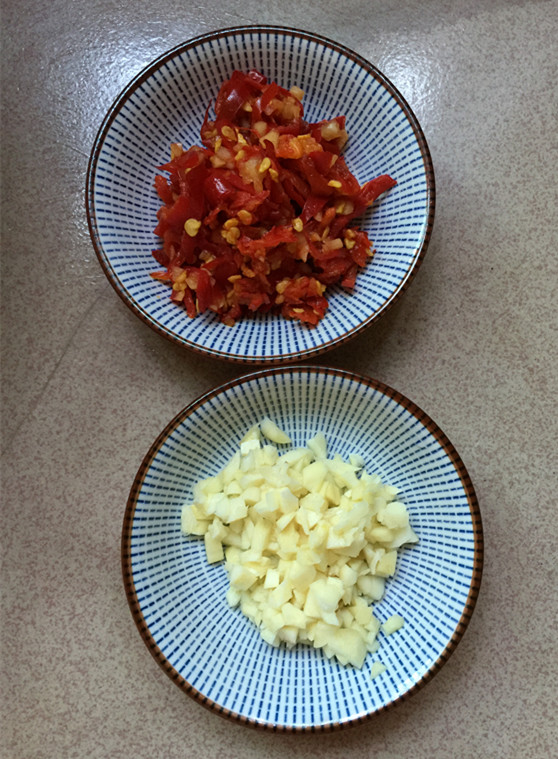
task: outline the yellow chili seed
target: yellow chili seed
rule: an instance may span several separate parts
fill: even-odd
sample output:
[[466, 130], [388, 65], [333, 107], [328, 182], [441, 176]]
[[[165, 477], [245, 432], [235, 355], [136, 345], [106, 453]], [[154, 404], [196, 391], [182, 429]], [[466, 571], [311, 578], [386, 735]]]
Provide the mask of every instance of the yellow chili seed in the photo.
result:
[[340, 181], [336, 180], [331, 180], [328, 182], [328, 186], [335, 188], [340, 188], [342, 185]]
[[250, 225], [251, 224], [253, 219], [252, 214], [248, 211], [244, 209], [241, 209], [238, 213], [238, 218], [242, 224], [246, 225]]
[[226, 220], [223, 225], [223, 228], [228, 230], [232, 228], [233, 227], [237, 227], [239, 223], [238, 219], [233, 217]]
[[221, 235], [230, 245], [234, 245], [240, 237], [240, 230], [236, 227], [229, 228], [231, 229], [221, 231]]
[[303, 230], [303, 224], [302, 219], [299, 217], [294, 219], [292, 225], [295, 231], [300, 232]]
[[356, 245], [355, 240], [353, 240], [345, 238], [345, 247], [349, 250], [350, 250]]
[[232, 141], [236, 142], [237, 138], [237, 134], [235, 130], [231, 127], [227, 125], [226, 125], [222, 127], [221, 132], [224, 137]]
[[265, 173], [271, 166], [271, 162], [270, 158], [266, 156], [267, 157], [264, 157], [260, 164], [258, 169], [259, 173]]
[[278, 171], [272, 168], [269, 169], [269, 174], [272, 180], [274, 181], [278, 181]]
[[184, 228], [187, 234], [191, 237], [195, 237], [198, 233], [201, 226], [201, 221], [197, 219], [193, 218], [188, 218], [184, 224]]

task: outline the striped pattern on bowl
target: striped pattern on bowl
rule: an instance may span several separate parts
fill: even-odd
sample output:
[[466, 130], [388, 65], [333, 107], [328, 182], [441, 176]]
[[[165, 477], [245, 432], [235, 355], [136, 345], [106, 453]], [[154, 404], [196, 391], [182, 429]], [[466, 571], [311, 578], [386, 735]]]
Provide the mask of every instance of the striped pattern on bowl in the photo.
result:
[[[243, 363], [276, 363], [319, 354], [362, 332], [401, 295], [417, 270], [429, 242], [434, 216], [434, 176], [428, 147], [418, 121], [396, 88], [370, 63], [348, 49], [328, 39], [297, 30], [269, 27], [236, 27], [198, 37], [161, 56], [131, 81], [109, 110], [93, 146], [87, 174], [86, 203], [90, 233], [98, 258], [109, 280], [126, 304], [147, 324], [171, 340], [202, 353]], [[229, 328], [220, 323], [216, 315], [208, 311], [191, 321], [182, 308], [170, 301], [168, 287], [148, 276], [159, 267], [150, 252], [161, 244], [153, 232], [160, 203], [153, 187], [156, 167], [168, 161], [171, 142], [180, 141], [186, 146], [200, 143], [200, 130], [207, 106], [213, 102], [222, 83], [234, 70], [255, 68], [287, 88], [295, 84], [304, 90], [305, 115], [309, 122], [346, 114], [349, 139], [345, 152], [346, 162], [361, 183], [388, 172], [399, 184], [377, 202], [358, 223], [375, 244], [376, 255], [360, 275], [352, 294], [337, 286], [329, 293], [329, 310], [320, 324], [313, 329], [275, 315], [256, 315]]]
[[[454, 651], [472, 615], [480, 585], [483, 553], [482, 523], [474, 489], [464, 464], [446, 436], [424, 412], [397, 392], [372, 379], [325, 367], [293, 366], [256, 372], [213, 390], [188, 406], [164, 429], [146, 456], [131, 490], [123, 524], [122, 561], [127, 596], [136, 624], [155, 659], [179, 686], [207, 708], [247, 725], [279, 730], [330, 730], [358, 723], [402, 701], [431, 679]], [[311, 647], [275, 648], [264, 642], [254, 625], [237, 609], [231, 610], [224, 599], [228, 583], [223, 565], [207, 565], [203, 540], [183, 536], [180, 525], [182, 503], [191, 500], [194, 482], [217, 473], [233, 454], [246, 431], [267, 415], [290, 434], [294, 445], [303, 445], [318, 431], [325, 432], [330, 454], [362, 454], [367, 471], [398, 487], [420, 542], [399, 552], [396, 576], [387, 583], [384, 599], [373, 607], [381, 622], [396, 612], [404, 617], [404, 627], [390, 637], [380, 636], [380, 652], [369, 655], [362, 670], [342, 666]], [[372, 680], [369, 674], [373, 661], [383, 661], [387, 671]]]

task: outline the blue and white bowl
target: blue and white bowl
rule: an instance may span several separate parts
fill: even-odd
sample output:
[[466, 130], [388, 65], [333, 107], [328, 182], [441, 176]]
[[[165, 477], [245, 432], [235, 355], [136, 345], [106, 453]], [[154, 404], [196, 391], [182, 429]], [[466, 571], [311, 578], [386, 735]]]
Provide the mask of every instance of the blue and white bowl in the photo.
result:
[[[162, 55], [133, 79], [111, 107], [99, 131], [93, 147], [87, 174], [86, 203], [91, 238], [103, 269], [122, 300], [145, 322], [170, 340], [206, 355], [247, 363], [277, 363], [321, 354], [358, 334], [384, 313], [406, 289], [423, 259], [430, 238], [434, 216], [434, 176], [430, 154], [419, 123], [400, 93], [373, 65], [349, 49], [326, 38], [298, 30], [269, 26], [250, 26], [222, 30], [196, 38]], [[186, 147], [200, 142], [200, 130], [208, 104], [214, 103], [219, 87], [236, 68], [247, 71], [253, 67], [287, 88], [296, 85], [303, 88], [306, 119], [313, 121], [346, 114], [349, 140], [344, 153], [349, 167], [361, 183], [388, 172], [399, 184], [377, 202], [357, 224], [368, 232], [377, 252], [360, 276], [351, 295], [339, 287], [329, 291], [329, 310], [320, 324], [313, 329], [275, 315], [257, 315], [230, 328], [219, 322], [217, 315], [207, 312], [192, 321], [181, 307], [170, 301], [168, 287], [149, 276], [159, 267], [150, 252], [161, 245], [153, 231], [160, 202], [153, 187], [156, 167], [168, 161], [171, 142], [181, 141]]]
[[[330, 730], [356, 724], [406, 699], [432, 678], [457, 647], [472, 615], [480, 585], [483, 555], [482, 522], [472, 482], [456, 450], [434, 421], [401, 394], [372, 379], [329, 368], [310, 366], [267, 368], [217, 388], [190, 404], [164, 429], [146, 455], [131, 489], [123, 524], [122, 561], [125, 589], [135, 622], [152, 655], [172, 679], [193, 698], [216, 713], [246, 725], [284, 731]], [[399, 552], [396, 574], [387, 584], [384, 599], [374, 605], [374, 615], [382, 622], [395, 613], [404, 617], [404, 627], [389, 637], [380, 635], [380, 652], [369, 655], [362, 670], [342, 666], [312, 647], [275, 648], [264, 642], [255, 626], [237, 609], [230, 609], [225, 599], [228, 582], [224, 566], [207, 564], [203, 540], [181, 534], [181, 506], [192, 499], [194, 482], [217, 473], [231, 457], [247, 430], [267, 415], [290, 435], [294, 445], [303, 445], [320, 430], [326, 434], [329, 455], [357, 453], [363, 456], [366, 470], [398, 488], [420, 542]], [[369, 668], [375, 660], [384, 663], [386, 671], [372, 680]]]

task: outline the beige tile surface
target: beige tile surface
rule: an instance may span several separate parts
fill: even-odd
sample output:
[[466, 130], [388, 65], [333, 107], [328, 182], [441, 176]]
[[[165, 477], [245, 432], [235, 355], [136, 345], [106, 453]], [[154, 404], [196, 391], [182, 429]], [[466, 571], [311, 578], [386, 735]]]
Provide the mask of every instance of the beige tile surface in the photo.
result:
[[[12, 759], [199, 757], [240, 759], [402, 757], [551, 757], [557, 746], [557, 622], [558, 338], [557, 334], [558, 234], [558, 3], [498, 0], [337, 2], [207, 2], [80, 0], [4, 0], [2, 12], [2, 268], [1, 331], [2, 353], [1, 524], [2, 558], [0, 756]], [[136, 630], [124, 594], [120, 569], [120, 529], [127, 495], [143, 454], [169, 419], [201, 392], [242, 372], [241, 368], [192, 355], [154, 334], [124, 307], [104, 277], [89, 240], [84, 209], [84, 187], [89, 151], [105, 111], [129, 79], [157, 55], [196, 34], [239, 23], [282, 23], [319, 32], [351, 47], [378, 66], [402, 92], [420, 120], [431, 148], [437, 180], [437, 213], [431, 245], [419, 273], [403, 299], [369, 332], [321, 358], [321, 362], [365, 372], [408, 395], [442, 427], [462, 456], [475, 485], [484, 521], [486, 549], [483, 584], [474, 617], [455, 654], [430, 684], [409, 701], [365, 725], [334, 735], [275, 735], [248, 730], [217, 717], [184, 695], [154, 663]]]

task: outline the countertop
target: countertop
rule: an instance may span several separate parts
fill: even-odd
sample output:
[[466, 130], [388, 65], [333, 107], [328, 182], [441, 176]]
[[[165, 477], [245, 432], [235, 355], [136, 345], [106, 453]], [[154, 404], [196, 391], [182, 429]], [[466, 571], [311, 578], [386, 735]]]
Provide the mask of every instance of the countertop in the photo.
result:
[[[4, 0], [2, 12], [2, 440], [1, 756], [10, 759], [191, 757], [209, 759], [456, 757], [549, 758], [557, 747], [557, 547], [558, 353], [556, 294], [558, 279], [558, 126], [558, 3], [513, 0], [292, 2], [207, 2], [79, 0]], [[484, 575], [476, 610], [458, 649], [432, 681], [410, 699], [362, 725], [332, 734], [274, 734], [246, 728], [208, 712], [179, 689], [154, 662], [136, 629], [124, 593], [120, 562], [120, 536], [127, 495], [144, 454], [167, 422], [199, 394], [248, 370], [244, 367], [193, 354], [148, 329], [118, 298], [98, 263], [89, 237], [84, 202], [85, 178], [91, 146], [106, 111], [127, 82], [160, 53], [199, 34], [243, 23], [281, 24], [317, 32], [354, 49], [381, 70], [403, 94], [424, 128], [436, 174], [437, 206], [433, 234], [424, 262], [407, 292], [381, 320], [352, 341], [310, 362], [346, 368], [375, 377], [412, 399], [445, 431], [467, 466], [479, 500], [485, 535]]]

